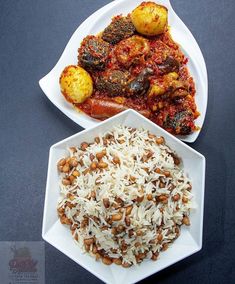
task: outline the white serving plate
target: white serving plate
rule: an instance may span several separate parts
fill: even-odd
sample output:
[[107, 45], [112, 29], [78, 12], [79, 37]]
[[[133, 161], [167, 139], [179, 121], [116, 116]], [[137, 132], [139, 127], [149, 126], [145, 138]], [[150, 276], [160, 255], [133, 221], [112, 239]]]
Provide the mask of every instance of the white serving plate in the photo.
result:
[[[90, 34], [96, 35], [106, 27], [110, 23], [112, 16], [120, 14], [128, 14], [143, 1], [141, 0], [133, 0], [129, 1], [125, 0], [117, 0], [108, 4], [94, 13], [83, 22], [77, 29], [72, 36], [59, 60], [53, 69], [38, 82], [41, 88], [50, 101], [66, 115], [75, 122], [85, 128], [88, 128], [96, 125], [101, 122], [83, 113], [76, 111], [74, 107], [65, 100], [60, 91], [59, 80], [60, 74], [67, 65], [77, 65], [77, 51], [81, 41], [86, 36]], [[189, 61], [188, 65], [190, 72], [194, 79], [196, 86], [196, 103], [201, 114], [195, 122], [197, 126], [202, 127], [205, 117], [207, 105], [208, 87], [207, 71], [204, 59], [201, 51], [195, 39], [191, 33], [174, 11], [169, 0], [158, 0], [154, 2], [167, 6], [169, 13], [169, 24], [171, 27], [171, 33], [175, 41], [180, 44], [184, 54], [188, 57]], [[186, 142], [194, 142], [197, 138], [200, 132], [200, 130], [187, 136], [177, 137]]]
[[[106, 283], [115, 284], [126, 283], [124, 284], [134, 283], [155, 273], [195, 253], [201, 249], [202, 245], [203, 218], [204, 198], [205, 168], [205, 158], [199, 153], [143, 116], [133, 110], [128, 110], [79, 133], [65, 139], [53, 145], [50, 150], [49, 159], [45, 201], [44, 208], [42, 235], [43, 239], [52, 245]], [[67, 155], [67, 148], [73, 146], [78, 145], [85, 141], [92, 142], [96, 136], [109, 130], [115, 125], [120, 124], [131, 127], [142, 127], [149, 130], [153, 134], [164, 137], [167, 144], [181, 157], [185, 171], [189, 176], [192, 182], [194, 198], [197, 208], [191, 211], [190, 216], [191, 225], [188, 227], [183, 226], [179, 237], [170, 247], [167, 251], [160, 253], [159, 258], [156, 262], [149, 260], [145, 260], [141, 265], [124, 268], [114, 264], [107, 266], [86, 254], [82, 254], [81, 250], [75, 243], [71, 235], [69, 227], [61, 224], [58, 218], [56, 209], [59, 196], [59, 178], [57, 168], [57, 164], [58, 160]]]

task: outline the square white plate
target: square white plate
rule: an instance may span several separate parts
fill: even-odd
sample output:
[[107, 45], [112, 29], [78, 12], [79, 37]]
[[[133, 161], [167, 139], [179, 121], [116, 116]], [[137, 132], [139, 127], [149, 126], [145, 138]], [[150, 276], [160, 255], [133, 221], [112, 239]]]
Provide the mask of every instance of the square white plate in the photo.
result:
[[[143, 1], [141, 0], [133, 0], [129, 1], [123, 0], [118, 0], [110, 3], [94, 13], [82, 23], [74, 33], [68, 43], [63, 53], [53, 69], [38, 82], [41, 88], [50, 101], [66, 115], [75, 122], [85, 128], [88, 128], [96, 125], [101, 122], [83, 113], [76, 111], [74, 107], [65, 100], [60, 91], [59, 80], [60, 74], [67, 65], [77, 65], [77, 51], [81, 41], [86, 36], [90, 34], [96, 35], [106, 27], [110, 23], [112, 16], [120, 14], [128, 14]], [[164, 5], [168, 8], [169, 25], [171, 26], [171, 33], [175, 41], [180, 44], [183, 51], [189, 60], [188, 65], [190, 72], [194, 79], [196, 87], [196, 96], [195, 98], [198, 109], [201, 114], [195, 122], [198, 127], [202, 128], [206, 112], [208, 85], [207, 72], [204, 59], [200, 49], [195, 39], [191, 33], [174, 11], [169, 1], [170, 0], [158, 0], [154, 2]], [[189, 135], [178, 137], [182, 140], [188, 142], [194, 142], [197, 138], [200, 132], [200, 130]]]
[[[132, 110], [128, 110], [107, 120], [96, 125], [96, 126], [69, 137], [53, 145], [50, 150], [44, 212], [42, 234], [42, 238], [86, 269], [105, 282], [115, 284], [123, 283], [127, 284], [136, 282], [157, 272], [187, 257], [200, 250], [202, 246], [203, 214], [204, 200], [205, 164], [205, 158], [200, 154], [138, 113]], [[137, 267], [123, 268], [116, 265], [106, 266], [101, 262], [96, 262], [95, 259], [86, 254], [82, 254], [81, 250], [75, 243], [67, 226], [61, 224], [58, 218], [56, 209], [59, 196], [59, 178], [57, 170], [57, 163], [59, 159], [67, 154], [67, 148], [76, 145], [80, 145], [82, 141], [92, 142], [95, 137], [111, 129], [113, 126], [120, 124], [132, 127], [142, 127], [149, 130], [151, 133], [165, 137], [166, 142], [182, 159], [184, 170], [189, 176], [192, 181], [194, 200], [197, 205], [197, 210], [191, 210], [190, 219], [192, 224], [188, 227], [182, 227], [181, 234], [179, 238], [173, 243], [167, 251], [160, 253], [159, 258], [156, 262], [150, 260], [146, 260]]]

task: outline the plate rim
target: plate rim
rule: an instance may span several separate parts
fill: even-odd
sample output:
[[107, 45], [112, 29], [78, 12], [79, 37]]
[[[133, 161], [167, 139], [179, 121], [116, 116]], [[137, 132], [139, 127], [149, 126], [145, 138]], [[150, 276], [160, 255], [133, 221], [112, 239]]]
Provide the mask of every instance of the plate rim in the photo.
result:
[[[206, 164], [206, 159], [204, 155], [190, 146], [184, 143], [171, 134], [143, 116], [134, 110], [133, 109], [129, 109], [112, 117], [105, 121], [103, 121], [99, 124], [92, 127], [76, 133], [56, 142], [50, 147], [48, 163], [48, 167], [46, 187], [45, 194], [43, 214], [42, 229], [42, 238], [51, 245], [81, 266], [88, 271], [100, 279], [108, 283], [113, 284], [115, 283], [108, 282], [105, 276], [99, 272], [95, 273], [89, 269], [81, 262], [67, 253], [52, 241], [50, 237], [50, 230], [55, 224], [46, 229], [46, 219], [48, 207], [50, 186], [49, 181], [50, 172], [52, 161], [52, 157], [55, 153], [56, 149], [60, 149], [61, 144], [64, 144], [70, 140], [75, 138], [78, 136], [86, 135], [87, 132], [92, 132], [92, 130], [98, 127], [101, 128], [107, 124], [111, 121], [112, 122], [122, 116], [125, 117], [129, 114], [133, 114], [140, 118], [144, 121], [151, 126], [151, 125], [157, 130], [161, 132], [165, 135], [167, 139], [171, 139], [176, 143], [180, 145], [200, 158], [201, 162], [201, 166], [200, 170], [202, 174], [201, 177], [202, 186], [201, 187], [201, 215], [199, 227], [200, 227], [200, 239], [198, 243], [194, 240], [196, 244], [195, 250], [190, 252], [185, 256], [175, 261], [152, 273], [152, 272], [145, 275], [137, 280], [139, 281], [157, 273], [174, 264], [180, 262], [180, 261], [189, 257], [195, 253], [199, 252], [202, 248], [203, 242], [203, 232], [204, 210], [205, 184]], [[134, 282], [127, 281], [129, 284]], [[51, 153], [53, 149], [54, 153]], [[56, 222], [60, 221], [58, 219]]]
[[[67, 50], [81, 28], [84, 26], [88, 27], [88, 29], [93, 26], [92, 22], [101, 11], [105, 14], [108, 11], [117, 5], [126, 1], [127, 0], [113, 0], [113, 1], [103, 6], [97, 10], [93, 13], [80, 24], [76, 29], [71, 36], [64, 49], [57, 61], [50, 71], [39, 80], [39, 85], [43, 92], [50, 101], [63, 113], [69, 118], [77, 124], [82, 127], [86, 129], [92, 127], [96, 122], [99, 123], [100, 121], [96, 119], [92, 118], [85, 114], [81, 112], [79, 116], [79, 111], [73, 110], [72, 114], [65, 108], [55, 101], [52, 96], [49, 95], [46, 89], [47, 81], [50, 76], [52, 76]], [[171, 10], [172, 15], [175, 19], [187, 33], [190, 38], [193, 42], [194, 47], [196, 48], [197, 56], [199, 57], [200, 65], [200, 72], [198, 72], [199, 77], [203, 77], [200, 80], [204, 89], [204, 102], [203, 106], [204, 110], [200, 114], [201, 123], [200, 124], [200, 129], [186, 136], [174, 135], [179, 139], [184, 142], [191, 143], [195, 142], [202, 130], [205, 120], [207, 110], [208, 98], [208, 76], [207, 69], [204, 57], [199, 45], [191, 32], [174, 10], [169, 0], [162, 0], [158, 1], [154, 0], [152, 1], [159, 3], [160, 1], [168, 5], [168, 10]], [[80, 118], [84, 116], [88, 119], [85, 121]], [[67, 103], [72, 109], [73, 107], [70, 103], [65, 102], [67, 106]], [[135, 0], [136, 3], [143, 1]], [[189, 59], [193, 62], [192, 58]]]

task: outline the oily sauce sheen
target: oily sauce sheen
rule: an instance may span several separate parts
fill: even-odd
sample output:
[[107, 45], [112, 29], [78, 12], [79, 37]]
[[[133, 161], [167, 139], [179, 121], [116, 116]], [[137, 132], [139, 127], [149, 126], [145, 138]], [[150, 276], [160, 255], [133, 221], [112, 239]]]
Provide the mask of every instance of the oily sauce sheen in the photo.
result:
[[[90, 97], [84, 99], [82, 103], [72, 102], [76, 107], [84, 112], [88, 115], [99, 120], [103, 120], [129, 108], [136, 110], [172, 134], [187, 135], [197, 130], [194, 121], [199, 115], [195, 102], [195, 93], [196, 93], [194, 81], [189, 72], [187, 66], [187, 59], [182, 52], [178, 44], [174, 42], [170, 34], [170, 28], [166, 25], [164, 31], [157, 35], [153, 36], [148, 36], [138, 33], [132, 21], [132, 14], [125, 16], [120, 15], [113, 18], [109, 26], [105, 28], [103, 32], [96, 36], [90, 35], [84, 38], [78, 50], [78, 66], [85, 69], [92, 79], [93, 85], [92, 93]], [[153, 2], [143, 2], [139, 7], [145, 9], [147, 4]], [[63, 95], [69, 97], [62, 90]]]

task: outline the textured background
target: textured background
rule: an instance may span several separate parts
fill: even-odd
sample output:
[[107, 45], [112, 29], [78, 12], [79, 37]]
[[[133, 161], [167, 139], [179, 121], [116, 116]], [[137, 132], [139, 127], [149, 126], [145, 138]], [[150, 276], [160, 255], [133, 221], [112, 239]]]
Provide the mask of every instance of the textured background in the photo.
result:
[[[52, 105], [39, 88], [38, 80], [48, 72], [57, 61], [70, 37], [80, 23], [98, 8], [109, 2], [109, 0], [49, 0], [24, 0], [6, 1], [0, 0], [0, 150], [0, 241], [32, 241], [41, 240], [41, 228], [48, 156], [48, 152], [50, 145], [83, 129], [75, 124]], [[199, 44], [205, 57], [209, 78], [209, 100], [207, 114], [203, 129], [198, 139], [192, 146], [206, 156], [207, 162], [203, 250], [193, 256], [147, 279], [142, 283], [213, 283], [235, 283], [235, 271], [233, 267], [235, 260], [235, 216], [234, 211], [235, 187], [235, 131], [234, 127], [235, 117], [235, 74], [234, 70], [235, 58], [235, 32], [235, 0], [229, 0], [171, 0], [174, 9], [193, 33]], [[54, 248], [46, 243], [46, 282], [59, 284], [76, 283], [102, 283], [100, 281]]]

